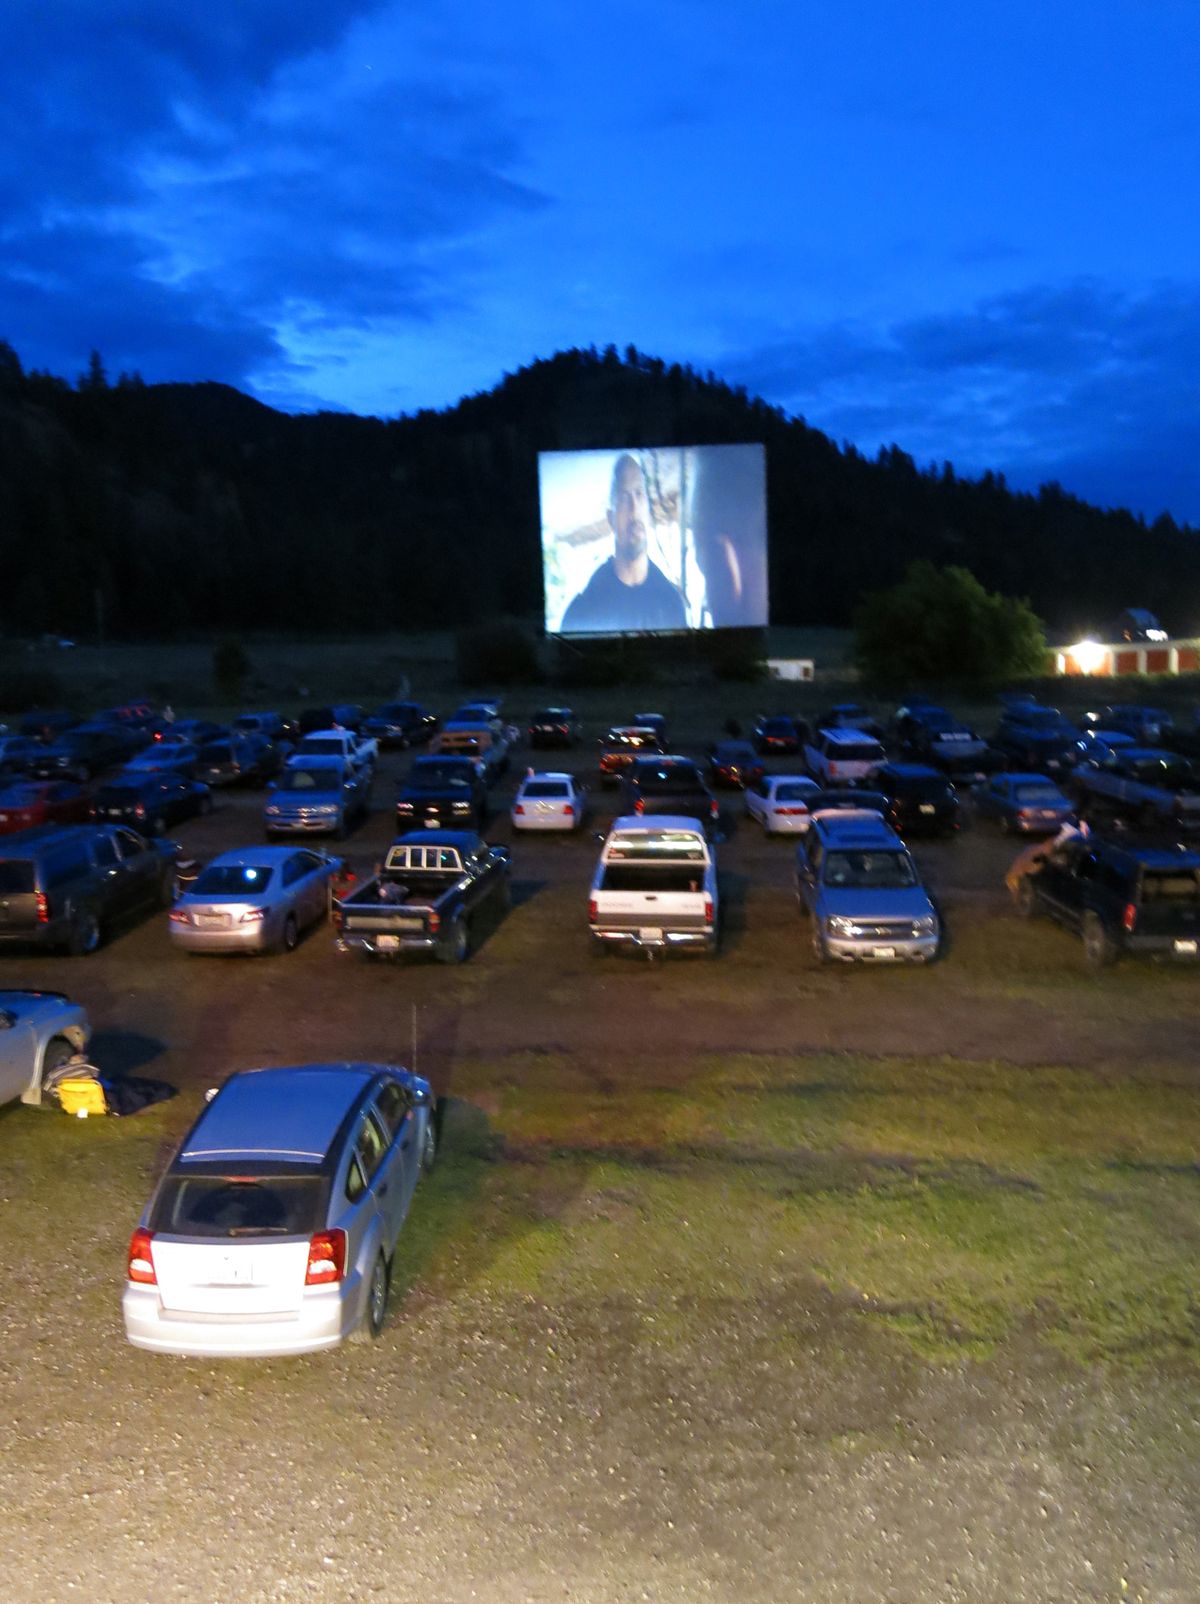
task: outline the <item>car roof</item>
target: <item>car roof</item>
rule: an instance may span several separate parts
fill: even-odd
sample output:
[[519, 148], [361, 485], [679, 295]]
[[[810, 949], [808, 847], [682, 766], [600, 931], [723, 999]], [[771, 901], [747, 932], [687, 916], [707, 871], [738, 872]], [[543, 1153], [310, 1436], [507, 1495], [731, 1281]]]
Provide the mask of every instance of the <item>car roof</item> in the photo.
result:
[[704, 837], [704, 826], [695, 816], [662, 814], [631, 814], [617, 816], [612, 822], [610, 833], [653, 835], [664, 832], [685, 831]]
[[243, 1071], [228, 1079], [185, 1138], [172, 1167], [223, 1160], [271, 1159], [300, 1164], [320, 1164], [346, 1119], [380, 1072], [379, 1065], [349, 1064], [295, 1066]]
[[878, 739], [869, 731], [855, 726], [849, 727], [841, 726], [827, 727], [822, 725], [820, 732], [831, 744], [860, 744], [868, 742], [878, 745]]

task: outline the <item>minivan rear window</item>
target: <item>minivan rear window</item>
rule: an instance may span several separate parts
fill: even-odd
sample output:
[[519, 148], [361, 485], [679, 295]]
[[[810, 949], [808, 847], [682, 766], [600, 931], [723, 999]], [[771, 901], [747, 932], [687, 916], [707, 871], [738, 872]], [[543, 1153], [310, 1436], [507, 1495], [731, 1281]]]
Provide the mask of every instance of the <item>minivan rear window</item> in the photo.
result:
[[151, 1229], [168, 1235], [201, 1238], [232, 1238], [262, 1235], [310, 1235], [322, 1226], [324, 1179], [318, 1175], [267, 1175], [207, 1175], [191, 1177], [168, 1177], [156, 1202]]
[[33, 862], [9, 859], [0, 861], [0, 895], [27, 894], [35, 891]]

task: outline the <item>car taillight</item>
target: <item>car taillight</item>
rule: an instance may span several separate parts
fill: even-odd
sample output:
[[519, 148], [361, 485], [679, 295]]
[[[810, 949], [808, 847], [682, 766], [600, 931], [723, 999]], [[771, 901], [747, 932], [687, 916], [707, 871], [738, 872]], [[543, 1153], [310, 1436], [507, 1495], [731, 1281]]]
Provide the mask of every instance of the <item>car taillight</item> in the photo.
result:
[[589, 922], [595, 922], [598, 916], [598, 905], [596, 897], [590, 897], [588, 905], [588, 914]]
[[139, 1227], [133, 1232], [129, 1246], [127, 1264], [127, 1278], [133, 1282], [150, 1285], [156, 1285], [156, 1277], [152, 1254], [152, 1233], [145, 1228]]
[[564, 805], [563, 812], [564, 816], [568, 818], [573, 818], [575, 814], [574, 806], [568, 803]]
[[440, 931], [441, 918], [440, 913], [431, 909], [428, 915], [427, 925], [431, 934], [436, 934]]
[[143, 820], [146, 816], [146, 810], [144, 804], [138, 803], [135, 807], [134, 812], [136, 817]]
[[714, 905], [712, 896], [709, 894], [705, 894], [705, 923], [711, 925], [714, 921]]
[[808, 812], [805, 807], [779, 807], [776, 811], [781, 816], [798, 816]]
[[514, 815], [520, 816], [524, 814], [524, 807], [522, 803], [519, 802], [514, 805]]
[[342, 1280], [345, 1270], [346, 1244], [346, 1233], [339, 1228], [314, 1234], [310, 1241], [305, 1278], [305, 1286], [332, 1284]]
[[1130, 933], [1134, 931], [1137, 920], [1137, 908], [1135, 904], [1131, 902], [1124, 907], [1122, 918], [1122, 924], [1125, 930]]
[[1035, 816], [1035, 810], [1028, 808], [1020, 808], [1018, 811], [1018, 817], [1025, 819], [1029, 819]]
[[719, 816], [719, 804], [715, 798], [710, 801], [709, 810], [711, 819], [716, 820]]
[[634, 806], [634, 812], [639, 815], [644, 814], [645, 808], [645, 803], [643, 798], [640, 797], [636, 799]]
[[50, 918], [47, 894], [43, 892], [37, 892], [35, 896], [36, 908], [36, 919], [38, 923], [48, 923]]

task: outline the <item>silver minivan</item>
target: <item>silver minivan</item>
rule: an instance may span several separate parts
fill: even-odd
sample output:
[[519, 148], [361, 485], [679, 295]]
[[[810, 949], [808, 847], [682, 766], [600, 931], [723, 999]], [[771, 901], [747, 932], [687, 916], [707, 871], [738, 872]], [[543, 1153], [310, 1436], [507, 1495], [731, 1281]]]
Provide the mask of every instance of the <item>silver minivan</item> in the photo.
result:
[[429, 1082], [400, 1067], [352, 1062], [271, 1068], [237, 1072], [213, 1095], [178, 1149], [131, 1236], [123, 1307], [126, 1335], [133, 1345], [162, 1353], [203, 1357], [292, 1355], [333, 1347], [347, 1338], [371, 1340], [382, 1330], [396, 1245], [418, 1180], [437, 1154], [434, 1102]]

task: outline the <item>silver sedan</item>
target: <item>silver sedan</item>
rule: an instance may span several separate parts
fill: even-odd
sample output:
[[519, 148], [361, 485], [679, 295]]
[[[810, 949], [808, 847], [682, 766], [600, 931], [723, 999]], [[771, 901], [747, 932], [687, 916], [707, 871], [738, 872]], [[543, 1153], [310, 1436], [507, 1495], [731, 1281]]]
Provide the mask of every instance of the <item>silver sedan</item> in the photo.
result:
[[329, 906], [329, 880], [343, 867], [340, 859], [302, 848], [259, 845], [226, 853], [212, 860], [169, 913], [169, 929], [174, 944], [190, 952], [233, 952], [292, 951], [304, 928], [325, 918]]

